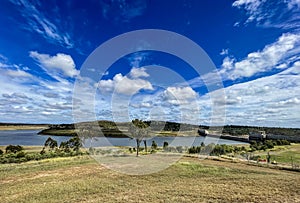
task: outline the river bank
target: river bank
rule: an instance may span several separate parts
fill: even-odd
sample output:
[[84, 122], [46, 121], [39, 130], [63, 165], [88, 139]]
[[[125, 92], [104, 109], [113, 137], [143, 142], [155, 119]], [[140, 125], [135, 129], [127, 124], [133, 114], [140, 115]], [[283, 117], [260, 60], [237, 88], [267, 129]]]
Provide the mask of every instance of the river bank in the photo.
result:
[[47, 128], [50, 126], [47, 124], [40, 124], [42, 125], [36, 124], [38, 125], [25, 124], [21, 125], [23, 124], [1, 124], [0, 127], [0, 131], [7, 130], [42, 130]]

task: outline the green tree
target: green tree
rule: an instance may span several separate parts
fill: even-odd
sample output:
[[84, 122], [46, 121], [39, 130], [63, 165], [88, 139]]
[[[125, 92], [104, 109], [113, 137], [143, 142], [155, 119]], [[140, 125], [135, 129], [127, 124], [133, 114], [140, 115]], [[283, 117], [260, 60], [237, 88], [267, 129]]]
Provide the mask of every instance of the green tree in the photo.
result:
[[146, 122], [142, 122], [144, 121], [138, 119], [134, 119], [129, 127], [129, 131], [134, 139], [136, 140], [136, 144], [137, 148], [136, 152], [136, 156], [139, 156], [139, 152], [140, 144], [144, 138], [148, 136], [149, 132], [149, 126]]
[[168, 142], [165, 141], [163, 144], [163, 149], [167, 148], [169, 146]]
[[73, 149], [74, 151], [79, 152], [79, 150], [82, 145], [80, 138], [78, 136], [74, 136], [76, 137], [71, 138], [68, 142], [69, 147]]
[[157, 144], [153, 139], [152, 144], [151, 146], [152, 150], [156, 150], [157, 148]]
[[65, 142], [61, 142], [59, 148], [60, 149], [64, 151], [65, 152], [70, 152], [70, 148], [68, 142], [67, 141]]
[[58, 146], [57, 141], [51, 138], [52, 137], [47, 137], [49, 138], [45, 141], [44, 146], [45, 148], [49, 146], [50, 149], [52, 150]]

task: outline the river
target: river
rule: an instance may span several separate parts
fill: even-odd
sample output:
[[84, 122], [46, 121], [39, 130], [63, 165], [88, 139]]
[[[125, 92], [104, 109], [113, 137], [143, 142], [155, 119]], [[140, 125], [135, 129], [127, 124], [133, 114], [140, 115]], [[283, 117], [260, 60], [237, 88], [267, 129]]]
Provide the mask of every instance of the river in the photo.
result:
[[[55, 139], [59, 144], [63, 141], [67, 141], [71, 138], [67, 136], [56, 136], [38, 135], [39, 130], [4, 130], [0, 132], [0, 146], [14, 145], [31, 146], [42, 146], [48, 137]], [[170, 146], [199, 146], [203, 141], [206, 145], [211, 143], [220, 144], [234, 145], [239, 144], [248, 144], [246, 143], [237, 141], [222, 139], [207, 137], [155, 137], [147, 140], [147, 144], [150, 146], [153, 140], [159, 145], [157, 146], [162, 146], [164, 142], [168, 142]], [[92, 140], [85, 140], [85, 146], [87, 147], [91, 146], [95, 147], [102, 146], [135, 146], [136, 144], [134, 139], [126, 138], [98, 137]]]

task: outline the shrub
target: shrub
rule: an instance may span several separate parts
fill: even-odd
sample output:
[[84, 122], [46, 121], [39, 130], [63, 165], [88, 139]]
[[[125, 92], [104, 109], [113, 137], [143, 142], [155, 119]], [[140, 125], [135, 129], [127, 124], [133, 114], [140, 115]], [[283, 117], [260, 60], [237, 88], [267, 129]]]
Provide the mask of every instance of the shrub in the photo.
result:
[[182, 153], [184, 151], [182, 146], [177, 146], [176, 148], [177, 152]]
[[188, 153], [192, 153], [190, 154], [196, 153], [200, 153], [201, 149], [204, 149], [202, 147], [198, 146], [197, 147], [193, 146], [192, 147], [188, 149]]
[[150, 152], [151, 154], [156, 153], [156, 150], [152, 149], [151, 150]]
[[6, 148], [6, 153], [16, 153], [23, 150], [23, 147], [19, 145], [8, 145]]
[[46, 153], [45, 148], [44, 146], [43, 148], [40, 152], [41, 156], [42, 155]]
[[[270, 149], [274, 148], [274, 144], [272, 140], [266, 140], [264, 143], [265, 146], [269, 149]], [[275, 144], [276, 146], [276, 142], [275, 140]]]
[[282, 141], [282, 145], [290, 145], [290, 142], [287, 140], [282, 140], [281, 143]]
[[0, 155], [2, 155], [4, 153], [3, 150], [0, 149]]
[[164, 151], [167, 152], [177, 152], [176, 148], [171, 146], [166, 146], [168, 147], [164, 147]]
[[92, 147], [90, 147], [88, 152], [90, 155], [94, 155], [95, 153], [95, 149]]
[[165, 148], [169, 146], [168, 142], [165, 141], [163, 144], [163, 148]]
[[276, 140], [276, 145], [280, 145], [278, 146], [283, 145], [281, 140]]
[[25, 157], [25, 152], [23, 151], [21, 151], [16, 154], [16, 158], [21, 158]]
[[151, 148], [152, 150], [156, 150], [158, 146], [156, 142], [153, 140], [152, 143]]

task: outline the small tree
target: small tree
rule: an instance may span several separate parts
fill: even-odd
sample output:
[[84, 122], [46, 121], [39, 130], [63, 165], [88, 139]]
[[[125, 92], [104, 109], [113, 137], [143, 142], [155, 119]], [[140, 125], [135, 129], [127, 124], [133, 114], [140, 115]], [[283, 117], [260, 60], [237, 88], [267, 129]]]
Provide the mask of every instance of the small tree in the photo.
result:
[[74, 151], [79, 152], [80, 147], [82, 146], [80, 138], [78, 136], [74, 136], [76, 137], [71, 138], [68, 142], [69, 147], [73, 149]]
[[61, 142], [59, 148], [60, 149], [61, 149], [65, 152], [70, 152], [70, 148], [68, 142]]
[[271, 156], [269, 152], [267, 154], [267, 163], [270, 163]]
[[52, 150], [58, 146], [58, 145], [57, 141], [51, 138], [51, 137], [47, 137], [49, 138], [45, 141], [44, 146], [45, 148], [49, 146], [50, 149]]
[[168, 142], [165, 141], [163, 144], [163, 149], [167, 148], [169, 146]]
[[157, 148], [157, 144], [153, 139], [152, 144], [151, 146], [152, 150], [156, 150]]
[[[136, 140], [136, 144], [137, 148], [136, 152], [136, 156], [139, 156], [139, 150], [141, 141], [147, 136], [148, 136], [148, 131], [150, 130], [146, 129], [149, 127], [147, 123], [143, 122], [142, 120], [136, 119], [134, 120], [132, 120], [132, 122], [130, 126], [129, 127], [129, 131], [134, 139]], [[145, 146], [146, 148], [146, 145]]]

